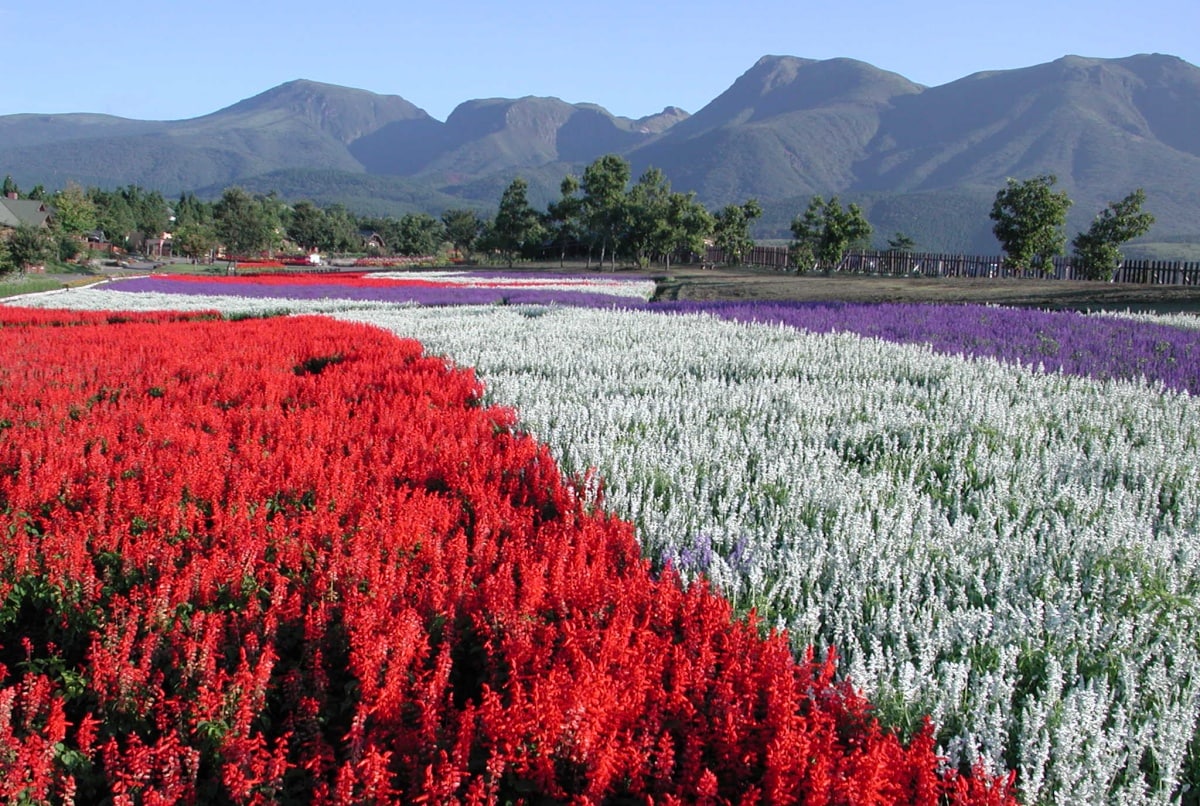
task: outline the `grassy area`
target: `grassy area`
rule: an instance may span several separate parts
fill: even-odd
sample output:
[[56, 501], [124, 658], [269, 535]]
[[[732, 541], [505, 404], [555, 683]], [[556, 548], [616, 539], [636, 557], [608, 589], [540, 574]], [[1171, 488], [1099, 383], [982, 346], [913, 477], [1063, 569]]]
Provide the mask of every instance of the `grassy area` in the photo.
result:
[[0, 276], [0, 299], [25, 294], [60, 289], [66, 286], [62, 279], [51, 276], [28, 275], [20, 273]]
[[91, 275], [76, 275], [72, 276], [52, 275], [25, 275], [25, 273], [15, 272], [8, 275], [0, 276], [0, 298], [22, 294], [35, 294], [39, 291], [52, 291], [77, 285], [86, 285], [99, 281], [104, 278]]

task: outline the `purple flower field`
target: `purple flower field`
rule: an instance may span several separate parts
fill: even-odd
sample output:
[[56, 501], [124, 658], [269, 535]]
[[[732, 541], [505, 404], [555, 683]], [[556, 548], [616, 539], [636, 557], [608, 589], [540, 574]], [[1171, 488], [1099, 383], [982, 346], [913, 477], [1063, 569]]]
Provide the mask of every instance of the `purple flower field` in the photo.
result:
[[847, 332], [899, 343], [926, 344], [939, 353], [986, 358], [1103, 380], [1144, 378], [1176, 391], [1200, 392], [1200, 332], [1142, 322], [1075, 313], [970, 305], [807, 303], [672, 302], [638, 307], [678, 313], [706, 313], [729, 320], [784, 325], [817, 333]]

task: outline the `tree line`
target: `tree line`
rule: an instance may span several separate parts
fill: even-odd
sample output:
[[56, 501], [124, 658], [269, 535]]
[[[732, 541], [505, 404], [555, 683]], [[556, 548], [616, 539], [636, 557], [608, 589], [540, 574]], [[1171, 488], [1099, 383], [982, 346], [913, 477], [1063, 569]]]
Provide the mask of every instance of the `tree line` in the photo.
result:
[[[711, 212], [690, 193], [674, 192], [661, 170], [652, 167], [631, 183], [631, 165], [618, 155], [605, 155], [586, 166], [579, 177], [568, 173], [560, 183], [560, 195], [540, 211], [529, 202], [527, 181], [518, 176], [503, 190], [495, 214], [490, 218], [471, 208], [448, 208], [438, 217], [423, 212], [381, 217], [358, 216], [339, 204], [321, 208], [307, 199], [290, 204], [274, 194], [252, 194], [238, 187], [227, 188], [219, 199], [207, 203], [188, 193], [169, 204], [160, 193], [131, 186], [114, 190], [85, 189], [73, 183], [49, 195], [39, 184], [24, 197], [46, 200], [56, 211], [49, 231], [23, 227], [10, 234], [0, 252], [0, 268], [25, 266], [54, 257], [67, 262], [80, 252], [83, 236], [98, 229], [115, 245], [132, 249], [139, 234], [171, 232], [174, 253], [199, 260], [222, 246], [230, 255], [253, 255], [286, 248], [332, 253], [365, 252], [363, 233], [375, 235], [388, 255], [435, 256], [447, 243], [464, 259], [486, 254], [510, 264], [523, 259], [585, 260], [588, 266], [616, 266], [619, 261], [641, 266], [693, 260], [714, 245], [729, 264], [740, 264], [754, 244], [750, 231], [763, 210], [755, 198]], [[1054, 190], [1055, 176], [1043, 175], [1024, 181], [1010, 179], [996, 195], [990, 215], [1009, 268], [1050, 268], [1052, 258], [1065, 253], [1065, 221], [1071, 201], [1065, 192]], [[790, 263], [798, 271], [836, 268], [850, 248], [870, 248], [873, 231], [859, 205], [815, 196], [791, 224]], [[1089, 228], [1072, 239], [1073, 261], [1084, 277], [1109, 280], [1122, 262], [1120, 245], [1149, 231], [1154, 216], [1142, 210], [1144, 191], [1138, 189], [1099, 212]], [[889, 250], [913, 251], [913, 240], [900, 232], [887, 240]], [[22, 195], [11, 177], [4, 178], [2, 193]]]
[[147, 238], [170, 233], [173, 253], [198, 260], [209, 257], [220, 247], [228, 254], [244, 256], [289, 249], [330, 252], [364, 252], [363, 231], [378, 235], [384, 251], [399, 255], [433, 255], [439, 250], [446, 236], [446, 224], [426, 213], [412, 213], [397, 217], [357, 216], [340, 204], [323, 208], [306, 199], [290, 205], [275, 194], [252, 194], [239, 187], [227, 188], [217, 200], [204, 202], [189, 192], [170, 202], [159, 193], [132, 186], [110, 190], [71, 184], [51, 194], [40, 185], [23, 194], [11, 177], [6, 177], [1, 190], [6, 195], [46, 202], [54, 211], [48, 228], [21, 226], [14, 229], [0, 246], [0, 269], [19, 268], [52, 260], [70, 262], [85, 249], [84, 243], [94, 235], [125, 251], [139, 251]]
[[[447, 209], [438, 217], [425, 213], [408, 213], [398, 217], [357, 216], [340, 204], [322, 208], [307, 200], [289, 204], [275, 194], [252, 194], [237, 186], [226, 189], [218, 200], [207, 202], [187, 193], [171, 204], [159, 193], [132, 186], [112, 191], [71, 185], [50, 195], [39, 185], [23, 197], [45, 200], [56, 210], [49, 231], [23, 227], [9, 238], [11, 265], [29, 265], [55, 257], [66, 262], [80, 252], [85, 235], [98, 230], [119, 248], [136, 249], [138, 234], [169, 232], [174, 253], [199, 259], [221, 247], [230, 255], [254, 255], [287, 248], [330, 253], [365, 252], [364, 232], [379, 237], [384, 253], [396, 255], [436, 255], [446, 243], [465, 259], [487, 254], [508, 263], [531, 258], [585, 259], [600, 266], [625, 261], [642, 264], [695, 258], [714, 240], [736, 263], [754, 244], [749, 229], [763, 211], [755, 200], [710, 213], [691, 193], [674, 192], [660, 169], [650, 169], [631, 185], [629, 162], [610, 154], [588, 165], [579, 176], [567, 175], [560, 184], [561, 195], [541, 211], [529, 204], [526, 180], [517, 177], [505, 188], [493, 217], [468, 208]], [[21, 193], [9, 176], [5, 181], [4, 192]]]

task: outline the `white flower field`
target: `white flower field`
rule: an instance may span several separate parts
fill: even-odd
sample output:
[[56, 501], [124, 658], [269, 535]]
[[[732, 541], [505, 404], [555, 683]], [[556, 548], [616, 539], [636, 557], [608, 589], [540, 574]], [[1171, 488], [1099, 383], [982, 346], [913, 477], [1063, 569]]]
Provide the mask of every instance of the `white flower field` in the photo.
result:
[[647, 557], [689, 579], [704, 574], [743, 611], [756, 610], [768, 627], [786, 629], [798, 651], [836, 649], [845, 673], [877, 703], [882, 721], [907, 733], [929, 714], [950, 762], [1015, 769], [1025, 803], [1166, 803], [1195, 800], [1200, 700], [1200, 400], [1141, 381], [1099, 381], [1041, 372], [844, 334], [814, 335], [786, 327], [732, 323], [707, 316], [560, 307], [483, 306], [447, 308], [121, 293], [82, 289], [19, 302], [43, 307], [217, 309], [230, 313], [313, 312], [369, 323], [421, 341], [429, 351], [476, 369], [493, 402], [518, 409], [523, 426], [552, 448], [567, 473], [598, 471], [607, 507], [635, 523]]

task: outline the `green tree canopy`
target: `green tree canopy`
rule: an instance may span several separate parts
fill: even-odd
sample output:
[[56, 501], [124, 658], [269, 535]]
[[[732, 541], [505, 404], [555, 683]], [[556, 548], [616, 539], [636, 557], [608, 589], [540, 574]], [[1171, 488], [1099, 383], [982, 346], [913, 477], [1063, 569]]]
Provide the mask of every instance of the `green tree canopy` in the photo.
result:
[[289, 239], [306, 251], [310, 251], [329, 248], [333, 239], [333, 235], [325, 211], [317, 207], [312, 201], [304, 200], [293, 205], [288, 216], [286, 231]]
[[615, 154], [608, 154], [597, 159], [586, 167], [582, 175], [581, 188], [583, 195], [581, 213], [584, 229], [592, 246], [599, 246], [599, 258], [602, 269], [606, 253], [611, 255], [612, 264], [615, 269], [617, 244], [626, 220], [626, 188], [630, 180], [631, 170], [629, 163]]
[[887, 240], [888, 250], [892, 252], [899, 252], [904, 253], [913, 252], [915, 248], [915, 242], [911, 237], [904, 233], [899, 231]]
[[7, 263], [11, 267], [22, 270], [43, 263], [51, 258], [55, 252], [55, 242], [50, 232], [44, 228], [22, 225], [15, 228], [6, 239], [0, 241], [0, 245], [6, 253]]
[[147, 236], [156, 236], [169, 229], [171, 211], [169, 206], [158, 191], [147, 191], [135, 185], [130, 185], [118, 191], [127, 203], [133, 215], [135, 230]]
[[625, 246], [639, 267], [645, 266], [651, 257], [665, 252], [670, 247], [671, 237], [669, 216], [671, 192], [670, 185], [662, 171], [656, 168], [649, 168], [628, 191], [625, 202], [626, 215]]
[[217, 237], [211, 225], [194, 221], [176, 227], [173, 234], [172, 248], [179, 253], [194, 260], [207, 258], [209, 254], [217, 246]]
[[469, 259], [483, 228], [483, 223], [475, 211], [463, 208], [452, 208], [443, 211], [441, 218], [446, 238], [464, 259]]
[[803, 214], [796, 217], [790, 225], [794, 240], [790, 248], [792, 262], [802, 269], [819, 264], [829, 270], [839, 265], [851, 245], [869, 243], [872, 229], [858, 205], [853, 203], [844, 209], [836, 196], [827, 202], [820, 196], [814, 196]]
[[1063, 229], [1071, 202], [1066, 192], [1052, 190], [1058, 179], [1052, 174], [1046, 174], [1023, 181], [1008, 179], [1006, 186], [996, 194], [990, 217], [994, 222], [993, 231], [1004, 251], [1004, 264], [1010, 268], [1032, 268], [1050, 272], [1052, 257], [1063, 254], [1066, 240]]
[[328, 228], [330, 241], [327, 247], [330, 251], [339, 252], [349, 251], [357, 247], [359, 243], [358, 231], [359, 227], [356, 217], [340, 204], [334, 204], [324, 210]]
[[560, 195], [558, 199], [549, 203], [544, 220], [544, 224], [553, 243], [559, 252], [560, 266], [564, 263], [567, 252], [578, 244], [583, 236], [583, 226], [582, 221], [583, 201], [578, 194], [580, 189], [580, 182], [573, 174], [567, 174], [560, 184]]
[[527, 198], [528, 184], [522, 177], [516, 177], [505, 190], [501, 198], [498, 210], [485, 236], [485, 242], [488, 247], [499, 251], [509, 266], [532, 245], [537, 243], [544, 231], [538, 214], [530, 205]]
[[396, 254], [412, 256], [429, 256], [437, 253], [445, 237], [445, 228], [441, 221], [426, 213], [405, 213], [399, 220], [395, 232], [395, 240], [389, 242], [389, 248]]
[[1112, 202], [1095, 218], [1087, 231], [1079, 233], [1072, 241], [1074, 261], [1087, 279], [1110, 281], [1124, 259], [1119, 246], [1148, 232], [1155, 220], [1153, 215], [1141, 209], [1145, 199], [1144, 191], [1139, 187], [1120, 201]]
[[96, 225], [104, 234], [108, 241], [122, 247], [127, 245], [129, 235], [136, 231], [136, 223], [134, 214], [124, 196], [117, 192], [94, 189], [89, 193], [96, 210]]
[[725, 263], [732, 265], [739, 265], [744, 261], [746, 253], [755, 245], [750, 235], [750, 226], [762, 213], [761, 205], [753, 198], [741, 205], [727, 205], [715, 215], [714, 236], [715, 245], [724, 252]]
[[254, 197], [241, 188], [235, 186], [225, 190], [221, 198], [214, 207], [214, 229], [219, 241], [234, 255], [250, 255], [270, 248], [274, 243], [278, 222], [273, 206], [266, 204], [265, 199]]
[[73, 236], [81, 236], [95, 229], [97, 225], [97, 209], [82, 187], [72, 182], [53, 195], [51, 202], [55, 211], [53, 219], [55, 226], [60, 232]]
[[668, 201], [667, 221], [669, 238], [669, 245], [664, 256], [666, 264], [669, 267], [672, 256], [676, 255], [686, 258], [692, 255], [701, 254], [705, 251], [705, 239], [712, 235], [715, 224], [714, 218], [703, 205], [696, 200], [694, 193], [686, 193], [673, 192]]
[[181, 195], [174, 209], [175, 217], [175, 226], [179, 227], [190, 223], [203, 224], [212, 224], [212, 205], [201, 202], [193, 193], [181, 194]]

